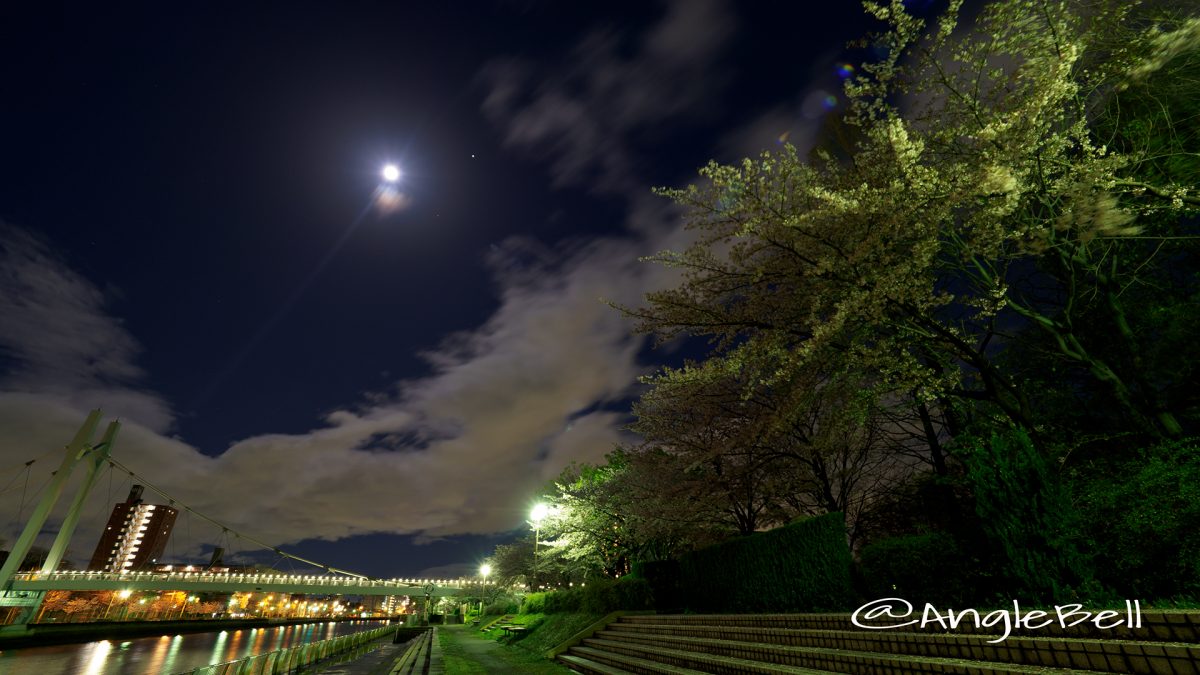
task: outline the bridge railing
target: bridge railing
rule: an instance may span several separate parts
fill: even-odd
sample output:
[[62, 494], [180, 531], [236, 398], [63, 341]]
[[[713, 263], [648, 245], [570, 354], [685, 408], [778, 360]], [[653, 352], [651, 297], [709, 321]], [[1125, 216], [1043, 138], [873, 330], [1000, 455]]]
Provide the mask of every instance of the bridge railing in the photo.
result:
[[13, 578], [28, 581], [76, 580], [94, 578], [115, 581], [171, 580], [254, 583], [302, 583], [306, 585], [355, 586], [367, 588], [424, 586], [431, 584], [444, 587], [466, 587], [483, 584], [479, 581], [471, 579], [377, 579], [331, 575], [298, 575], [247, 573], [176, 572], [124, 572], [118, 573], [95, 571], [65, 570], [46, 573], [37, 572], [16, 574]]
[[355, 633], [326, 640], [308, 643], [218, 664], [202, 666], [178, 675], [274, 675], [292, 672], [299, 668], [323, 659], [350, 651], [396, 632], [400, 626], [387, 626], [381, 628]]

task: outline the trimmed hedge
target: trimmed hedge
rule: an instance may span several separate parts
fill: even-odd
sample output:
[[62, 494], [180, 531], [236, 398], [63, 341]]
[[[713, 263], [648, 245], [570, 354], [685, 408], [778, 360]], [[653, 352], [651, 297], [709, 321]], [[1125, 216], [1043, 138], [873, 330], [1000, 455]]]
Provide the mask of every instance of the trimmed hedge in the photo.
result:
[[684, 590], [686, 609], [698, 612], [790, 612], [843, 611], [853, 609], [856, 597], [852, 582], [852, 561], [841, 512], [828, 514], [796, 522], [773, 530], [731, 540], [684, 555], [679, 562], [679, 587]]
[[536, 614], [583, 613], [603, 615], [616, 610], [633, 610], [652, 609], [654, 605], [651, 587], [645, 580], [631, 576], [627, 576], [615, 581], [603, 580], [589, 582], [583, 587], [540, 593], [530, 593], [525, 596], [520, 609], [520, 614]]

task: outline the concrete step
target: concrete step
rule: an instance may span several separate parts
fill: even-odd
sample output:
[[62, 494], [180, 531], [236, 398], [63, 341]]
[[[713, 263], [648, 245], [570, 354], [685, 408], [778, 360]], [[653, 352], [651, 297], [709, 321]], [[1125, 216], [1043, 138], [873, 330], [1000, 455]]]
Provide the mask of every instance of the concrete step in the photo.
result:
[[[629, 656], [581, 646], [571, 647], [569, 653], [558, 655], [558, 660], [575, 669], [575, 663], [581, 661], [598, 664], [602, 667], [609, 667], [617, 673], [629, 673], [639, 675], [703, 675], [704, 671], [700, 671], [678, 667], [656, 661]], [[578, 670], [578, 672], [593, 672], [588, 670]], [[574, 662], [567, 660], [574, 657]]]
[[611, 653], [660, 661], [709, 673], [804, 673], [823, 672], [871, 674], [886, 673], [925, 674], [970, 673], [980, 675], [1021, 675], [1063, 673], [1095, 675], [1097, 671], [1076, 669], [1051, 668], [929, 656], [910, 656], [886, 653], [817, 648], [799, 648], [717, 640], [694, 641], [690, 643], [664, 642], [651, 644], [600, 638], [590, 638], [583, 641], [584, 646]]
[[511, 614], [506, 614], [481, 623], [478, 627], [479, 632], [485, 632], [502, 623], [510, 622], [515, 616]]
[[991, 643], [997, 636], [889, 632], [797, 630], [789, 629], [704, 626], [638, 625], [615, 623], [593, 636], [598, 638], [721, 654], [742, 658], [758, 658], [779, 663], [789, 663], [794, 651], [813, 648], [935, 657], [1061, 668], [1085, 668], [1100, 672], [1154, 675], [1161, 672], [1187, 672], [1193, 664], [1200, 664], [1200, 645], [1177, 643], [1151, 643], [1132, 641], [1011, 637], [1003, 641]]
[[576, 655], [568, 654], [559, 654], [556, 660], [574, 671], [591, 675], [632, 675], [632, 671], [625, 670], [611, 666]]
[[735, 657], [719, 654], [686, 650], [656, 645], [644, 645], [592, 638], [584, 639], [583, 646], [612, 653], [649, 660], [706, 673], [739, 673], [769, 675], [826, 675], [831, 672], [841, 672], [795, 664], [776, 663]]
[[389, 669], [389, 675], [420, 675], [428, 672], [434, 631], [430, 629], [413, 639], [401, 657], [396, 660]]
[[[1154, 641], [1200, 643], [1200, 612], [1188, 610], [1147, 610], [1122, 612], [1115, 620], [1105, 620], [1105, 626], [1118, 621], [1124, 624], [1133, 622], [1135, 626], [1121, 625], [1109, 628], [1099, 628], [1091, 621], [1065, 627], [1056, 620], [1049, 625], [1035, 629], [1013, 628], [1012, 635], [1035, 637], [1069, 637], [1083, 639]], [[640, 625], [653, 624], [688, 625], [718, 625], [724, 627], [738, 627], [816, 630], [862, 630], [852, 622], [850, 613], [827, 613], [823, 614], [769, 614], [747, 615], [711, 614], [691, 615], [632, 615], [621, 618], [620, 622]], [[981, 635], [995, 633], [995, 627], [977, 627], [973, 618], [968, 617], [951, 628], [930, 620], [923, 628], [920, 624], [904, 628], [908, 632], [975, 634]], [[900, 620], [858, 620], [862, 623], [882, 626], [923, 617], [919, 606], [910, 617]], [[1083, 615], [1071, 615], [1066, 617], [1068, 625]], [[1028, 616], [1028, 610], [1022, 608], [1022, 616]], [[987, 610], [979, 612], [981, 616], [988, 614]], [[947, 609], [938, 610], [944, 615]]]

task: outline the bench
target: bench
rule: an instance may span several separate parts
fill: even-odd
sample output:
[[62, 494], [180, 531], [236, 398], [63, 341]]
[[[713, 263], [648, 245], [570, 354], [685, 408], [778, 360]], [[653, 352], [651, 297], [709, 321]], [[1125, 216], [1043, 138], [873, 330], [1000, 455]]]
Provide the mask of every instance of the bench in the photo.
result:
[[506, 625], [501, 627], [505, 634], [505, 637], [514, 637], [526, 631], [527, 627], [520, 625]]

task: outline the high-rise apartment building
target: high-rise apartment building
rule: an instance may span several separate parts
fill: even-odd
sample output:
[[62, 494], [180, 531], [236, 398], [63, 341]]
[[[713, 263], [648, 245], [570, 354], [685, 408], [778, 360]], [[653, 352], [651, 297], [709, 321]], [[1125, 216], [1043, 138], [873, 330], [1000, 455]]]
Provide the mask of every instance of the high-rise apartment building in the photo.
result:
[[177, 516], [177, 510], [168, 506], [142, 503], [143, 486], [134, 484], [126, 501], [115, 505], [106, 527], [92, 557], [88, 569], [115, 572], [138, 570], [153, 565], [162, 556]]

